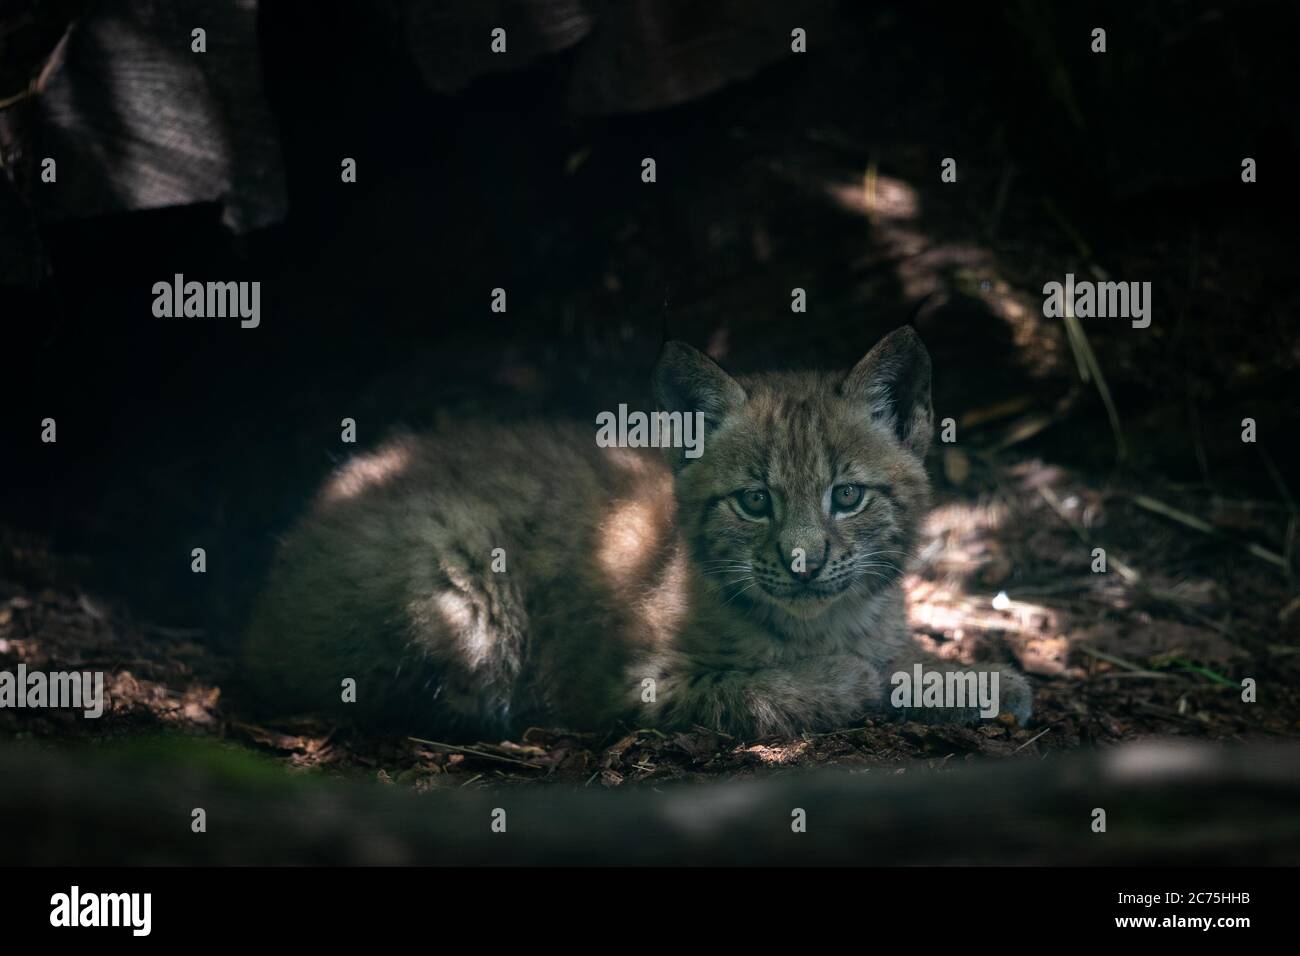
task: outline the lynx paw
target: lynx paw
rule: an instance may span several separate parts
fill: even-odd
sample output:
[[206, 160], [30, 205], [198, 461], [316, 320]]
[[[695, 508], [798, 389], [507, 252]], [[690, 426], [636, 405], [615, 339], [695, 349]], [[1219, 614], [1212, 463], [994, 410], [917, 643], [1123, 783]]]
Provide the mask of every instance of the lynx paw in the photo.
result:
[[[897, 714], [900, 719], [932, 724], [971, 724], [1008, 714], [1023, 726], [1033, 713], [1033, 689], [1028, 680], [1017, 671], [999, 666], [977, 665], [967, 670], [949, 667], [923, 668], [921, 674], [902, 672], [895, 674], [891, 693], [887, 696], [890, 711]], [[970, 681], [973, 676], [974, 684], [968, 683], [958, 691], [956, 684], [960, 680]], [[997, 677], [996, 693], [990, 678], [994, 673]], [[906, 688], [904, 677], [914, 678]]]
[[1014, 717], [1021, 726], [1025, 725], [1033, 715], [1033, 688], [1029, 681], [1019, 672], [1009, 669], [999, 669], [1000, 687], [999, 715], [1008, 714]]

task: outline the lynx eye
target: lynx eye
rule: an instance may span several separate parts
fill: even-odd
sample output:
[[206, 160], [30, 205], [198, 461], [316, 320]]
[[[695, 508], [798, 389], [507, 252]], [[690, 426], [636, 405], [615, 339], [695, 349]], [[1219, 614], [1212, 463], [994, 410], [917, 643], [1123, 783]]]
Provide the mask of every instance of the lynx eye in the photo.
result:
[[865, 486], [857, 484], [846, 484], [835, 486], [832, 491], [832, 507], [834, 511], [841, 512], [851, 511], [861, 503], [865, 494]]
[[771, 505], [770, 496], [766, 491], [758, 489], [737, 492], [734, 497], [744, 513], [752, 517], [763, 517], [770, 513]]

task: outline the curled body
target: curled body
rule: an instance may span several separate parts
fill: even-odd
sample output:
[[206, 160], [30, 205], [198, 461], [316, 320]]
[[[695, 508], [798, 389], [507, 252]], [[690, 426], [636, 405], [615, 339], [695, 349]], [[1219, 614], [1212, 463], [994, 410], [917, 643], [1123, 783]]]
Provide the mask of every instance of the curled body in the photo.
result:
[[[942, 671], [952, 666], [925, 660], [909, 638], [901, 577], [930, 497], [924, 462], [932, 430], [929, 357], [913, 331], [903, 328], [884, 339], [848, 373], [788, 372], [735, 379], [690, 346], [669, 342], [655, 369], [655, 393], [662, 409], [704, 415], [704, 453], [693, 459], [678, 449], [599, 447], [589, 424], [467, 425], [433, 435], [400, 435], [339, 468], [286, 539], [256, 608], [246, 647], [248, 671], [265, 707], [281, 712], [326, 711], [411, 732], [467, 737], [516, 732], [532, 724], [603, 730], [622, 720], [633, 726], [708, 727], [743, 737], [843, 726], [871, 713], [890, 713], [890, 676], [919, 662]], [[1028, 683], [1012, 670], [988, 664], [1000, 672], [1001, 710], [1025, 720], [1033, 698]], [[924, 719], [971, 720], [973, 710], [917, 712]], [[355, 702], [342, 702], [346, 679], [355, 680]]]

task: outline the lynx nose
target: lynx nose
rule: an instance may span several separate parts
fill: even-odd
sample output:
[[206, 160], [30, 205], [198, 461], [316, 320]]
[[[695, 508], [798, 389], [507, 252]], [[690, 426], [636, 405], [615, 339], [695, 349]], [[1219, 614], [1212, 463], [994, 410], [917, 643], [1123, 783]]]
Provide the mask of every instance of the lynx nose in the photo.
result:
[[815, 579], [824, 565], [829, 551], [829, 542], [824, 540], [811, 546], [795, 544], [781, 553], [781, 561], [793, 578], [803, 584]]

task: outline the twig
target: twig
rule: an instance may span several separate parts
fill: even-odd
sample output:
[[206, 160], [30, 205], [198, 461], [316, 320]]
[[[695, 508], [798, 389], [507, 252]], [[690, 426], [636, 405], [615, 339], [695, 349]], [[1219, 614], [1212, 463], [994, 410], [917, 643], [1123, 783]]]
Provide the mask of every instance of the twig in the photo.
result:
[[873, 224], [876, 222], [876, 189], [878, 170], [876, 161], [872, 158], [869, 162], [865, 172], [863, 189], [866, 214], [869, 222]]
[[1001, 451], [1032, 438], [1050, 426], [1061, 420], [1061, 416], [1052, 416], [1041, 414], [1031, 414], [1018, 419], [1009, 427], [1007, 431], [993, 446], [994, 450]]
[[697, 730], [708, 733], [717, 735], [730, 740], [736, 739], [731, 735], [718, 730], [712, 729], [700, 724], [695, 724], [694, 726]]
[[[1100, 366], [1078, 319], [1073, 313], [1073, 302], [1065, 302], [1064, 319], [1068, 339], [1076, 358], [1082, 380], [1086, 383], [1093, 378], [1106, 411], [1116, 444], [1117, 459], [1122, 462], [1127, 458], [1127, 448], [1118, 414]], [[1107, 278], [1105, 270], [1093, 261], [1090, 247], [1050, 198], [1043, 196], [1043, 204], [1074, 244], [1093, 274], [1103, 281]]]
[[1106, 680], [1137, 679], [1175, 679], [1177, 675], [1146, 670], [1141, 671], [1130, 671], [1114, 672], [1098, 675], [1093, 679]]
[[1012, 751], [1012, 754], [1017, 753], [1043, 736], [1053, 729], [1053, 726], [1048, 726], [1038, 734], [1023, 743]]
[[1134, 672], [1142, 672], [1144, 669], [1130, 662], [1118, 657], [1085, 645], [1079, 644], [1079, 649], [1088, 654]]
[[[1067, 302], [1064, 317], [1071, 345], [1076, 350], [1078, 359], [1090, 372], [1107, 413], [1108, 419], [1116, 444], [1117, 459], [1122, 462], [1128, 457], [1127, 447], [1117, 410], [1098, 361], [1078, 319], [1073, 313], [1073, 304]], [[1089, 378], [1085, 375], [1083, 379], [1086, 383]]]
[[486, 759], [497, 760], [538, 770], [544, 769], [538, 765], [514, 758], [466, 747], [455, 745], [410, 736], [406, 739], [416, 742], [453, 751], [475, 756]]
[[1135, 702], [1139, 707], [1168, 718], [1189, 723], [1196, 723], [1195, 719], [1180, 713], [1174, 709], [1154, 704], [1147, 701], [1140, 700]]
[[960, 420], [960, 428], [965, 429], [972, 429], [990, 422], [999, 420], [1023, 411], [1034, 405], [1031, 396], [1020, 396], [1009, 400], [970, 410], [963, 413]]
[[[1134, 503], [1145, 509], [1161, 515], [1190, 528], [1215, 537], [1226, 537], [1204, 520], [1165, 504], [1146, 495], [1137, 495], [1132, 498]], [[1238, 542], [1249, 552], [1262, 559], [1281, 567], [1284, 571], [1289, 571], [1289, 565], [1283, 556], [1250, 542]]]
[[37, 76], [31, 79], [25, 89], [15, 94], [0, 99], [0, 111], [29, 98], [37, 96], [43, 93], [50, 77], [57, 65], [61, 62], [73, 25], [69, 25], [47, 58]]
[[1200, 612], [1187, 601], [1174, 593], [1160, 589], [1142, 588], [1143, 596], [1171, 605], [1184, 614], [1196, 621], [1217, 631], [1226, 637], [1232, 638], [1233, 630], [1227, 626]]

